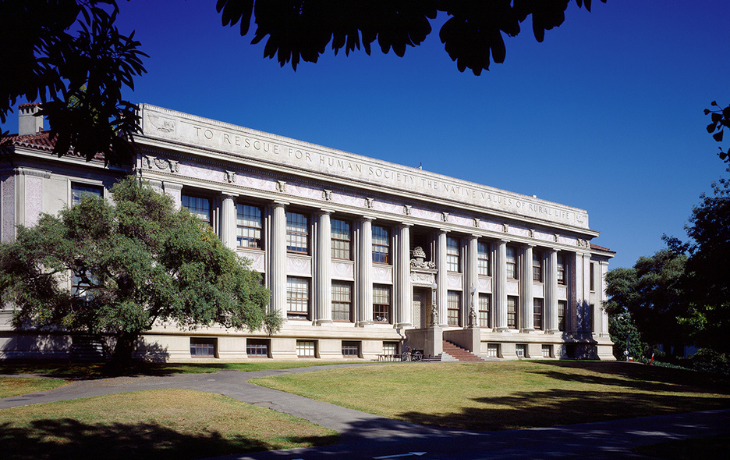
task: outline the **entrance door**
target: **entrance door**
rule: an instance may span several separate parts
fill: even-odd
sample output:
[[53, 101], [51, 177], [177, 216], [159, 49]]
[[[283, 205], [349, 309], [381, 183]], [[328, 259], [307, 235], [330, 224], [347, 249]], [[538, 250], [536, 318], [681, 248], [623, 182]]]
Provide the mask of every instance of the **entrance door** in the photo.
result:
[[413, 306], [412, 315], [412, 319], [414, 327], [423, 329], [429, 327], [430, 313], [429, 315], [430, 305], [430, 290], [422, 288], [413, 288], [412, 304]]

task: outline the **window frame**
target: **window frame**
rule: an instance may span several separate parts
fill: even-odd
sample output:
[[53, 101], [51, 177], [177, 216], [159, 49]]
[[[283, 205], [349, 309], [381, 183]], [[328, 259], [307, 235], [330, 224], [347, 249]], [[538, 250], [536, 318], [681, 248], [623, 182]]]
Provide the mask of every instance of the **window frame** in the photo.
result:
[[[491, 307], [491, 295], [487, 293], [479, 293], [478, 301], [479, 315], [478, 319], [479, 321], [479, 327], [486, 328], [492, 328]], [[486, 302], [482, 302], [482, 298], [486, 300]], [[486, 321], [486, 325], [482, 324]]]
[[310, 236], [310, 217], [306, 214], [293, 211], [286, 211], [286, 245], [288, 253], [301, 254], [308, 255], [310, 247], [309, 234]]
[[590, 261], [589, 266], [589, 285], [590, 283], [589, 289], [591, 292], [595, 292], [595, 273], [594, 275], [595, 267], [595, 263]]
[[[296, 350], [298, 358], [316, 358], [317, 354], [318, 342], [315, 340], [296, 340]], [[300, 351], [305, 351], [305, 353], [301, 354]]]
[[[341, 340], [341, 352], [343, 357], [348, 357], [361, 358], [361, 341], [355, 341]], [[353, 349], [355, 353], [352, 353]]]
[[[390, 250], [391, 244], [391, 233], [388, 227], [373, 225], [371, 229], [372, 263], [385, 264], [389, 265], [391, 262]], [[382, 239], [382, 234], [376, 236], [376, 229], [383, 232], [385, 236], [385, 244], [381, 243]], [[376, 248], [384, 249], [384, 251], [376, 251]]]
[[559, 253], [557, 255], [557, 263], [556, 261], [557, 269], [557, 283], [560, 285], [566, 285], [565, 268], [565, 256]]
[[104, 197], [104, 187], [101, 185], [73, 181], [70, 183], [71, 197], [70, 208], [82, 203], [85, 196], [98, 197]]
[[[341, 219], [333, 219], [331, 221], [331, 255], [332, 259], [347, 260], [352, 260], [352, 225], [349, 221]], [[346, 228], [346, 238], [341, 236], [345, 233], [335, 231], [337, 223], [343, 224]], [[338, 256], [338, 253], [343, 253], [344, 257]]]
[[[311, 317], [311, 293], [310, 278], [287, 276], [287, 287], [286, 291], [287, 297], [287, 309], [286, 316], [288, 320], [309, 320]], [[305, 295], [294, 297], [292, 294], [296, 293], [289, 287], [294, 287], [295, 283], [301, 286], [306, 286]], [[296, 310], [291, 308], [296, 300], [296, 305], [306, 304], [306, 311]], [[302, 292], [301, 289], [297, 292]]]
[[[373, 293], [372, 297], [373, 301], [373, 320], [375, 323], [386, 324], [391, 324], [392, 320], [392, 290], [390, 285], [373, 284]], [[375, 292], [380, 289], [387, 292], [387, 303], [377, 302], [383, 298], [379, 297]], [[384, 308], [386, 315], [386, 320], [379, 319], [381, 316]]]
[[[346, 281], [332, 280], [331, 285], [331, 308], [332, 320], [338, 322], [352, 322], [353, 317], [352, 308], [353, 304], [352, 297], [353, 290], [352, 283]], [[348, 295], [346, 300], [339, 294]], [[345, 307], [336, 309], [336, 306]]]
[[533, 328], [536, 330], [544, 330], [544, 299], [535, 297], [533, 300]]
[[487, 276], [491, 276], [490, 257], [490, 250], [489, 243], [483, 242], [477, 242], [477, 267], [478, 275]]
[[[213, 215], [212, 217], [213, 206], [210, 198], [200, 195], [192, 193], [181, 193], [181, 206], [185, 208], [202, 222], [212, 227], [213, 225]], [[192, 207], [189, 202], [187, 206], [185, 204], [186, 199], [189, 200], [199, 200], [203, 203], [207, 203], [207, 219], [203, 218], [204, 213], [198, 211], [203, 208], [201, 208], [196, 205]]]
[[517, 250], [515, 247], [507, 245], [506, 247], [505, 264], [506, 275], [507, 279], [511, 279], [518, 280], [519, 278], [517, 254]]
[[448, 326], [460, 327], [461, 323], [461, 300], [462, 296], [460, 291], [449, 290], [447, 293], [447, 322]]
[[447, 270], [448, 272], [459, 273], [461, 264], [460, 251], [460, 241], [458, 238], [446, 236], [446, 258]]
[[[269, 354], [270, 348], [270, 340], [266, 339], [262, 339], [248, 338], [246, 342], [246, 348], [247, 356], [250, 357], [256, 358], [265, 357], [267, 358], [271, 355]], [[265, 353], [259, 353], [262, 349]]]
[[568, 307], [566, 300], [558, 300], [557, 312], [558, 326], [558, 331], [565, 331], [566, 325], [566, 318]]
[[[190, 337], [189, 343], [190, 345], [190, 352], [191, 358], [218, 358], [218, 347], [217, 338], [203, 337]], [[197, 353], [198, 349], [199, 351], [212, 350], [212, 353]]]
[[533, 250], [532, 255], [532, 281], [535, 282], [542, 283], [544, 278], [543, 277], [543, 261], [542, 252], [537, 250]]
[[[519, 297], [515, 296], [507, 296], [507, 325], [508, 329], [519, 329]], [[510, 308], [513, 308], [513, 311], [510, 311]]]
[[[258, 206], [241, 203], [236, 203], [236, 243], [238, 248], [260, 249], [264, 250], [264, 236], [265, 232], [263, 227], [264, 217], [263, 209]], [[246, 217], [253, 217], [252, 221], [258, 217], [258, 228], [246, 221]], [[245, 209], [252, 209], [258, 212], [258, 216], [245, 213]], [[246, 236], [246, 230], [253, 231], [254, 237]], [[244, 245], [240, 243], [248, 241], [249, 244]], [[239, 212], [243, 209], [244, 213]], [[241, 234], [244, 229], [244, 235]], [[256, 243], [253, 245], [249, 242]], [[240, 224], [243, 220], [244, 224]], [[258, 237], [255, 236], [258, 232]]]

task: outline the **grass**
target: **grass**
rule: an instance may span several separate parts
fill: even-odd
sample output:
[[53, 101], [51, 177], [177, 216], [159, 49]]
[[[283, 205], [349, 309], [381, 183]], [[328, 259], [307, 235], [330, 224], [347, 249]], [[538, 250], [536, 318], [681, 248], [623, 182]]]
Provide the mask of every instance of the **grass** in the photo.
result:
[[0, 361], [0, 375], [23, 374], [34, 374], [64, 378], [100, 378], [124, 375], [151, 375], [155, 376], [182, 373], [211, 373], [223, 370], [235, 370], [249, 372], [271, 369], [283, 369], [340, 364], [364, 363], [361, 361], [263, 361], [240, 363], [156, 363], [134, 362], [132, 366], [121, 370], [113, 368], [103, 363], [74, 363], [67, 361], [22, 360]]
[[642, 455], [669, 460], [719, 459], [726, 458], [730, 449], [730, 435], [720, 435], [711, 437], [703, 438], [670, 441], [662, 443], [638, 447], [631, 450]]
[[0, 442], [3, 459], [87, 458], [124, 459], [152, 459], [156, 460], [205, 458], [254, 451], [312, 446], [335, 442], [338, 436], [335, 432], [295, 417], [241, 402], [225, 396], [190, 390], [152, 390], [118, 394], [12, 408], [0, 410]]
[[4, 398], [26, 394], [40, 392], [60, 387], [69, 383], [63, 380], [55, 379], [4, 377], [0, 377], [0, 398]]
[[695, 372], [625, 363], [533, 361], [470, 364], [466, 363], [417, 364], [334, 369], [317, 372], [253, 379], [253, 383], [358, 410], [415, 423], [481, 431], [562, 425], [730, 407], [730, 386], [728, 381]]

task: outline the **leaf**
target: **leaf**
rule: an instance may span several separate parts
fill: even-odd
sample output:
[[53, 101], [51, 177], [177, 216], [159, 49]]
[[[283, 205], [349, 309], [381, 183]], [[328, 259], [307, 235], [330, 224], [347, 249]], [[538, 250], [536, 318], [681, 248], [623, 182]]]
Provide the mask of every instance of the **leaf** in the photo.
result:
[[721, 142], [723, 138], [724, 131], [722, 130], [718, 132], [714, 134], [713, 133], [713, 137], [717, 142]]
[[711, 112], [710, 111], [709, 109], [704, 109], [704, 114], [707, 115]]
[[711, 123], [707, 125], [707, 129], [706, 127], [708, 133], [712, 133], [716, 128], [716, 123]]

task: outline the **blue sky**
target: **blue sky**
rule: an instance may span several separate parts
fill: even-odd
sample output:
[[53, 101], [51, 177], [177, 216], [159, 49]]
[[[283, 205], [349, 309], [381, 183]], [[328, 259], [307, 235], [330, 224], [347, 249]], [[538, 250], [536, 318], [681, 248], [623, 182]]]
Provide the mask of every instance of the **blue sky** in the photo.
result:
[[[714, 99], [724, 106], [730, 103], [730, 52], [726, 33], [730, 7], [728, 0], [608, 0], [607, 5], [595, 0], [591, 14], [571, 1], [563, 26], [547, 32], [544, 43], [535, 42], [528, 18], [519, 37], [506, 38], [507, 59], [476, 78], [471, 72], [460, 73], [443, 48], [437, 33], [443, 18], [436, 18], [433, 32], [421, 47], [408, 48], [404, 58], [378, 52], [335, 56], [330, 50], [315, 64], [302, 63], [296, 71], [263, 57], [263, 45], [250, 45], [252, 33], [242, 39], [237, 28], [222, 27], [213, 2], [166, 0], [120, 2], [119, 29], [133, 31], [150, 58], [145, 63], [148, 73], [137, 79], [127, 98], [327, 146], [443, 174], [584, 209], [590, 214], [590, 227], [602, 233], [594, 242], [618, 251], [611, 267], [632, 266], [638, 257], [652, 254], [663, 247], [662, 233], [685, 237], [683, 226], [702, 192], [710, 191], [710, 183], [728, 173], [716, 154], [718, 145], [704, 129], [709, 120], [702, 112]], [[2, 128], [15, 132], [18, 126], [12, 122]]]

